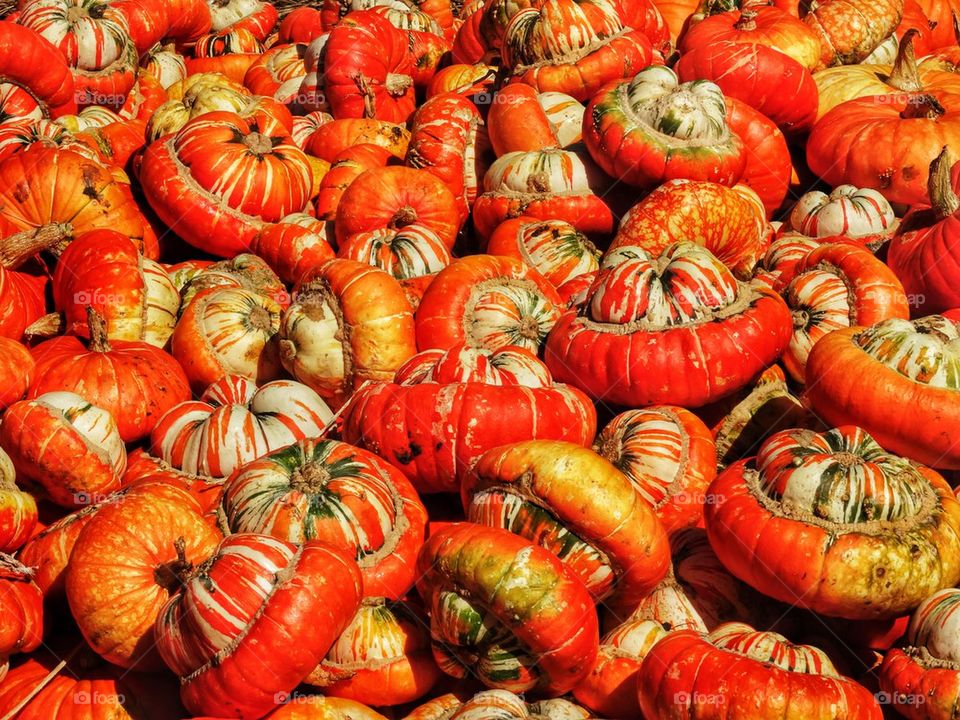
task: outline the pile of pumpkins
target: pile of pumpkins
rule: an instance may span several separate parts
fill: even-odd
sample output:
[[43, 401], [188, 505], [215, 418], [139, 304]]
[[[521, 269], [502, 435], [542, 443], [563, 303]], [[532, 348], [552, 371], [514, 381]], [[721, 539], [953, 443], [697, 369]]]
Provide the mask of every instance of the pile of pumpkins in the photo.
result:
[[260, 0], [19, 0], [0, 21], [0, 719], [242, 720], [761, 720], [956, 720], [960, 691], [960, 319], [960, 0], [322, 0], [274, 5]]

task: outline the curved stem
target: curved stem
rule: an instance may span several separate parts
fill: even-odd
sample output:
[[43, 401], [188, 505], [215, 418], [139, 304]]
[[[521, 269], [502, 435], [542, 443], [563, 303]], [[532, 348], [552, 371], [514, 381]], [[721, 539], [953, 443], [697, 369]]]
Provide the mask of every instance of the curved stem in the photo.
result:
[[0, 240], [0, 266], [9, 269], [15, 269], [42, 251], [50, 249], [68, 237], [71, 229], [68, 224], [58, 223], [51, 223], [35, 228], [21, 231]]
[[944, 115], [946, 110], [935, 97], [929, 94], [922, 94], [920, 95], [912, 95], [908, 100], [906, 108], [900, 114], [901, 119], [935, 119]]
[[923, 87], [919, 77], [914, 48], [914, 38], [920, 33], [912, 27], [900, 40], [897, 55], [887, 83], [898, 90], [905, 92], [919, 92]]
[[106, 320], [93, 307], [88, 305], [86, 309], [88, 327], [89, 329], [89, 350], [96, 352], [109, 352], [111, 347], [108, 341]]
[[952, 185], [951, 170], [955, 160], [948, 146], [944, 146], [940, 154], [931, 162], [928, 181], [928, 190], [932, 206], [938, 218], [943, 219], [956, 213], [960, 208], [960, 201]]

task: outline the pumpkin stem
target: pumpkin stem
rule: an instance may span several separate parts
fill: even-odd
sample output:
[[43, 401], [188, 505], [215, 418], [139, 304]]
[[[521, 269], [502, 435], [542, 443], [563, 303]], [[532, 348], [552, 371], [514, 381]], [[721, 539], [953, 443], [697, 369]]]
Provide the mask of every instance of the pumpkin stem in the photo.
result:
[[8, 580], [31, 580], [36, 570], [24, 565], [11, 555], [4, 553], [0, 553], [0, 578]]
[[172, 592], [178, 588], [192, 576], [193, 564], [187, 560], [185, 539], [181, 536], [173, 542], [176, 555], [176, 559], [159, 565], [154, 569], [154, 576], [157, 584]]
[[742, 31], [754, 31], [757, 27], [756, 18], [758, 13], [756, 9], [748, 6], [742, 9], [739, 19], [734, 24], [734, 29]]
[[111, 347], [108, 341], [106, 321], [101, 314], [94, 309], [93, 306], [88, 305], [86, 309], [87, 318], [87, 322], [89, 330], [89, 349], [95, 352], [109, 352]]
[[329, 471], [320, 463], [315, 461], [311, 461], [297, 468], [291, 475], [289, 483], [291, 488], [307, 495], [311, 495], [316, 494], [322, 491], [331, 478]]
[[64, 328], [63, 318], [60, 313], [48, 313], [35, 321], [24, 330], [24, 336], [33, 340], [51, 338], [62, 333]]
[[541, 337], [539, 324], [535, 318], [528, 316], [524, 316], [520, 322], [517, 329], [518, 336], [528, 340], [539, 342]]
[[944, 115], [946, 111], [945, 109], [936, 98], [929, 94], [924, 94], [920, 95], [911, 95], [908, 99], [906, 108], [900, 114], [901, 119], [935, 119]]
[[530, 193], [540, 194], [550, 192], [549, 179], [545, 172], [537, 172], [528, 177], [527, 182], [527, 191]]
[[389, 73], [386, 78], [385, 85], [387, 90], [392, 96], [397, 97], [401, 96], [410, 88], [413, 83], [412, 78], [407, 75]]
[[928, 188], [931, 204], [939, 218], [943, 219], [954, 215], [960, 208], [960, 200], [952, 186], [951, 170], [954, 163], [954, 159], [948, 146], [944, 146], [940, 154], [932, 162], [929, 169]]
[[57, 223], [50, 223], [36, 228], [25, 230], [9, 236], [0, 241], [0, 266], [9, 269], [15, 269], [40, 252], [51, 248], [69, 237], [71, 227], [67, 224]]
[[360, 72], [355, 79], [355, 83], [363, 97], [364, 109], [364, 118], [371, 119], [375, 118], [376, 114], [376, 107], [375, 103], [376, 97], [374, 92], [367, 78]]
[[271, 152], [273, 148], [270, 138], [258, 132], [254, 132], [245, 136], [242, 141], [243, 145], [247, 147], [254, 155], [262, 156]]
[[397, 210], [387, 226], [391, 229], [398, 229], [412, 224], [417, 221], [417, 213], [411, 206], [405, 205]]
[[914, 48], [914, 39], [920, 32], [912, 27], [901, 39], [898, 48], [898, 53], [887, 83], [898, 90], [905, 92], [919, 92], [923, 87], [919, 77]]

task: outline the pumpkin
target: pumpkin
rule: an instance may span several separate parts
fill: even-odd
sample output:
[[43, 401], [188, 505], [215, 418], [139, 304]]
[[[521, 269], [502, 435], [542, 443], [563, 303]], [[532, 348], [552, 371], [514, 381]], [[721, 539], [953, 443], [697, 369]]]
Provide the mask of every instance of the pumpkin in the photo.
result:
[[162, 459], [151, 455], [142, 448], [138, 448], [128, 455], [127, 468], [122, 479], [125, 489], [135, 487], [149, 483], [163, 483], [175, 486], [187, 492], [197, 501], [206, 519], [215, 527], [220, 528], [218, 514], [225, 478], [197, 473], [189, 473], [174, 467]]
[[16, 484], [16, 470], [9, 456], [0, 449], [0, 552], [15, 552], [33, 535], [38, 519], [37, 505], [33, 495], [20, 489]]
[[289, 305], [289, 298], [285, 286], [265, 261], [258, 256], [248, 253], [244, 253], [227, 260], [209, 263], [195, 272], [179, 289], [182, 300], [181, 308], [185, 310], [199, 293], [215, 288], [238, 288], [274, 299], [283, 309]]
[[426, 91], [427, 100], [442, 93], [453, 92], [471, 98], [478, 95], [487, 96], [492, 96], [496, 69], [492, 66], [481, 64], [459, 64], [455, 63], [439, 70], [431, 80]]
[[957, 651], [956, 642], [955, 610], [960, 592], [954, 588], [949, 588], [934, 593], [923, 602], [911, 618], [906, 639], [906, 647], [890, 650], [885, 657], [879, 673], [880, 688], [899, 714], [912, 720], [936, 720], [949, 717], [960, 696], [960, 655]]
[[426, 622], [416, 610], [406, 603], [389, 601], [379, 597], [366, 597], [357, 613], [306, 682], [322, 689], [325, 695], [349, 699], [378, 706], [397, 705], [417, 700], [434, 686], [441, 674], [432, 656]]
[[233, 375], [226, 375], [208, 387], [198, 401], [189, 400], [172, 408], [163, 415], [151, 434], [150, 451], [152, 455], [186, 474], [222, 478], [232, 475], [238, 468], [266, 454], [304, 438], [320, 435], [332, 418], [332, 414], [321, 398], [304, 385], [286, 380], [278, 380], [259, 387], [251, 380]]
[[767, 7], [758, 3], [742, 10], [732, 10], [704, 18], [701, 22], [691, 25], [681, 37], [677, 46], [682, 56], [698, 47], [708, 47], [723, 41], [765, 45], [791, 57], [812, 73], [820, 67], [822, 51], [820, 39], [813, 30], [797, 18], [776, 7]]
[[[721, 561], [733, 574], [769, 596], [826, 615], [856, 619], [893, 618], [913, 609], [931, 592], [954, 584], [960, 576], [960, 504], [942, 477], [930, 469], [885, 451], [864, 429], [848, 425], [819, 434], [810, 430], [789, 430], [776, 433], [764, 442], [755, 458], [734, 463], [716, 478], [709, 491], [716, 501], [706, 506], [705, 523], [710, 542]], [[767, 536], [789, 544], [796, 552], [784, 556], [762, 540]]]
[[312, 388], [334, 408], [340, 408], [356, 389], [369, 381], [389, 381], [397, 369], [416, 352], [412, 309], [399, 282], [383, 271], [353, 260], [334, 259], [310, 270], [303, 276], [295, 291], [297, 300], [283, 315], [279, 336], [279, 353], [284, 366], [294, 377]]
[[[167, 99], [164, 87], [161, 82], [145, 72], [138, 74], [138, 79], [127, 95], [123, 105], [118, 109], [118, 114], [125, 119], [136, 119], [146, 123], [152, 115]], [[186, 78], [180, 78], [168, 87], [174, 87], [179, 81]]]
[[188, 75], [183, 55], [171, 48], [158, 46], [153, 50], [147, 53], [147, 57], [141, 60], [141, 72], [147, 74], [157, 80], [164, 90], [172, 85], [185, 79]]
[[401, 30], [406, 36], [413, 67], [411, 77], [416, 89], [422, 89], [427, 86], [450, 50], [450, 44], [445, 37], [444, 30], [435, 18], [413, 3], [396, 2], [387, 4], [374, 4], [369, 10], [385, 18], [395, 27]]
[[638, 246], [651, 253], [660, 253], [671, 244], [691, 240], [701, 244], [742, 279], [750, 279], [755, 266], [765, 251], [769, 240], [769, 226], [759, 206], [759, 199], [752, 190], [743, 186], [731, 188], [712, 182], [677, 179], [663, 184], [634, 206], [623, 216], [611, 247]]
[[64, 313], [67, 331], [75, 334], [88, 335], [86, 308], [90, 306], [97, 310], [106, 322], [107, 340], [144, 341], [162, 348], [173, 331], [181, 296], [161, 264], [140, 255], [134, 242], [116, 231], [103, 229], [79, 235], [64, 251], [55, 271], [53, 283], [55, 306]]
[[[7, 268], [15, 267], [42, 250], [51, 250], [57, 255], [73, 237], [90, 230], [112, 229], [134, 240], [145, 257], [155, 259], [159, 253], [156, 236], [132, 198], [129, 188], [118, 181], [108, 169], [73, 151], [37, 144], [0, 161], [0, 218], [4, 221], [5, 236], [0, 242], [0, 261]], [[14, 235], [6, 231], [6, 225], [12, 226]]]
[[[31, 28], [8, 21], [0, 21], [0, 38], [0, 66], [5, 83], [14, 86], [17, 99], [23, 105], [18, 115], [32, 115], [37, 118], [71, 113], [76, 110], [74, 79], [65, 56], [47, 40]], [[44, 68], [42, 73], [37, 73], [37, 68]]]
[[747, 104], [733, 97], [727, 97], [726, 102], [727, 109], [726, 122], [743, 143], [746, 163], [737, 184], [751, 188], [760, 200], [768, 218], [774, 218], [791, 188], [793, 169], [789, 147], [783, 134], [773, 121]]
[[386, 717], [361, 703], [342, 698], [313, 695], [301, 695], [295, 696], [283, 695], [292, 702], [275, 710], [266, 716], [267, 720], [388, 720]]
[[[677, 530], [670, 535], [672, 566], [668, 575], [649, 595], [641, 600], [627, 619], [612, 613], [615, 627], [633, 620], [649, 620], [670, 631], [685, 630], [706, 633], [727, 622], [744, 621], [752, 617], [763, 618], [769, 603], [755, 590], [735, 577], [725, 568], [710, 545], [706, 532], [700, 527]], [[773, 618], [778, 618], [782, 610], [777, 606]], [[705, 504], [711, 502], [714, 498], [705, 496]]]
[[[945, 145], [960, 147], [960, 115], [955, 109], [960, 97], [939, 92], [932, 94], [899, 93], [885, 96], [882, 103], [870, 96], [845, 102], [831, 110], [818, 121], [810, 135], [805, 151], [810, 169], [832, 186], [846, 184], [876, 189], [890, 202], [913, 204], [927, 201], [928, 168]], [[877, 152], [865, 154], [860, 150], [864, 147], [878, 148]]]
[[493, 233], [487, 244], [486, 252], [491, 255], [509, 257], [520, 261], [539, 272], [552, 286], [558, 289], [566, 283], [598, 269], [600, 252], [591, 242], [570, 223], [560, 220], [539, 220], [533, 217], [522, 216], [502, 222]]
[[199, 38], [193, 46], [193, 57], [185, 59], [188, 75], [213, 72], [220, 73], [238, 83], [243, 83], [246, 73], [264, 51], [263, 45], [249, 29], [236, 27], [213, 32]]
[[478, 186], [487, 168], [488, 141], [481, 116], [473, 103], [460, 95], [445, 94], [430, 99], [422, 105], [413, 117], [411, 133], [405, 163], [409, 167], [425, 170], [436, 177], [451, 190], [455, 198], [461, 224], [466, 220], [478, 193]]
[[810, 350], [821, 337], [836, 329], [859, 325], [867, 326], [892, 318], [908, 319], [910, 312], [908, 300], [899, 281], [891, 270], [867, 250], [844, 244], [824, 244], [809, 253], [781, 280], [787, 283], [782, 293], [793, 316], [794, 332], [783, 358], [784, 365], [797, 382], [804, 382], [806, 361]]
[[129, 673], [90, 658], [93, 653], [86, 651], [80, 655], [68, 657], [66, 665], [61, 671], [59, 658], [48, 652], [32, 656], [8, 674], [0, 690], [0, 704], [23, 720], [43, 720], [61, 717], [92, 718], [109, 718], [113, 720], [163, 720], [184, 715], [184, 711], [177, 699], [175, 683], [166, 675]]
[[437, 274], [452, 262], [452, 257], [444, 242], [429, 227], [413, 224], [397, 230], [383, 229], [357, 234], [347, 239], [338, 252], [338, 257], [368, 264], [381, 269], [399, 280], [413, 309], [417, 308], [424, 292]]
[[255, 95], [270, 96], [288, 105], [295, 102], [302, 80], [306, 73], [304, 58], [307, 46], [303, 44], [290, 44], [288, 45], [276, 45], [265, 52], [250, 66], [244, 78], [244, 83]]
[[550, 552], [507, 531], [468, 523], [455, 523], [430, 536], [419, 557], [417, 588], [431, 609], [431, 634], [435, 657], [443, 672], [462, 678], [470, 671], [489, 687], [521, 692], [534, 689], [546, 696], [558, 696], [571, 689], [589, 670], [598, 650], [598, 621], [590, 595], [578, 577]]
[[551, 148], [568, 147], [581, 140], [584, 108], [578, 101], [569, 95], [557, 92], [538, 92], [528, 85], [514, 82], [499, 89], [493, 98], [486, 119], [491, 145], [498, 156], [517, 151], [534, 151]]
[[889, 36], [900, 24], [903, 10], [903, 0], [824, 0], [809, 10], [803, 22], [812, 29], [821, 42], [821, 66], [826, 67], [842, 64], [855, 64], [869, 56], [883, 40]]
[[310, 197], [312, 181], [310, 164], [285, 129], [265, 118], [244, 119], [234, 113], [212, 112], [191, 120], [175, 135], [160, 139], [149, 146], [143, 158], [140, 177], [146, 198], [160, 217], [185, 240], [196, 247], [224, 257], [232, 256], [246, 249], [260, 229], [258, 220], [275, 223], [287, 215], [304, 209]]
[[188, 381], [181, 367], [174, 358], [154, 346], [138, 341], [106, 341], [105, 321], [93, 310], [88, 310], [89, 342], [72, 336], [57, 337], [39, 344], [32, 351], [37, 367], [27, 398], [34, 399], [53, 390], [84, 393], [95, 398], [97, 406], [108, 412], [115, 419], [122, 441], [135, 442], [147, 436], [165, 412], [175, 405], [188, 399], [190, 395]]
[[727, 623], [706, 636], [690, 631], [671, 632], [646, 655], [638, 684], [639, 703], [643, 716], [652, 720], [664, 720], [679, 713], [711, 720], [722, 717], [731, 720], [746, 720], [760, 717], [793, 720], [817, 717], [832, 717], [838, 720], [881, 720], [883, 714], [876, 700], [868, 690], [838, 672], [826, 653], [814, 646], [794, 644], [778, 633], [758, 631], [743, 623]]
[[954, 32], [955, 25], [953, 19], [954, 14], [960, 14], [960, 5], [954, 0], [917, 0], [921, 10], [928, 20], [932, 31], [931, 41], [934, 49], [951, 47], [957, 44], [956, 36]]
[[417, 346], [420, 351], [435, 348], [445, 350], [460, 342], [494, 351], [506, 346], [520, 346], [535, 353], [560, 315], [562, 303], [555, 289], [540, 273], [519, 261], [510, 258], [479, 255], [458, 259], [438, 274], [424, 294], [416, 315]]
[[955, 93], [960, 92], [960, 79], [951, 73], [925, 67], [918, 69], [914, 53], [914, 45], [918, 30], [909, 30], [900, 41], [895, 59], [892, 64], [862, 64], [829, 68], [818, 72], [814, 76], [820, 95], [819, 118], [838, 105], [848, 100], [869, 96], [892, 95], [903, 92], [944, 91]]
[[596, 602], [631, 608], [663, 579], [669, 566], [670, 552], [666, 533], [650, 505], [624, 474], [592, 450], [567, 442], [536, 440], [505, 445], [487, 452], [476, 461], [460, 487], [467, 520], [479, 524], [506, 529], [552, 552], [580, 577]]
[[185, 83], [186, 88], [181, 99], [171, 98], [155, 109], [148, 119], [147, 137], [151, 142], [181, 130], [187, 122], [209, 112], [220, 111], [236, 113], [246, 118], [259, 118], [268, 121], [272, 119], [285, 126], [291, 126], [292, 120], [284, 106], [270, 98], [253, 98], [244, 87], [229, 80], [218, 72], [191, 74]]
[[519, 720], [530, 718], [541, 720], [585, 720], [591, 716], [587, 710], [566, 699], [557, 698], [528, 702], [521, 696], [507, 690], [497, 689], [483, 691], [461, 699], [452, 694], [441, 696], [421, 706], [403, 720], [468, 720], [472, 718], [496, 718], [504, 720]]
[[159, 669], [162, 665], [157, 650], [154, 622], [169, 597], [180, 588], [182, 580], [195, 565], [207, 559], [216, 549], [220, 536], [201, 516], [199, 504], [183, 490], [165, 484], [148, 484], [130, 491], [116, 501], [102, 505], [83, 526], [70, 554], [65, 581], [67, 596], [74, 619], [92, 649], [113, 664], [143, 670]]
[[[868, 327], [853, 327], [831, 332], [816, 344], [807, 359], [806, 398], [814, 411], [828, 422], [835, 424], [856, 424], [866, 429], [883, 447], [932, 466], [951, 469], [960, 467], [960, 455], [953, 442], [954, 412], [953, 393], [957, 391], [954, 342], [960, 335], [960, 325], [941, 316], [934, 315], [917, 320], [888, 319]], [[908, 416], [896, 410], [907, 402], [913, 411]]]
[[727, 125], [724, 95], [715, 83], [700, 80], [681, 84], [672, 70], [662, 66], [654, 66], [639, 72], [631, 81], [609, 86], [591, 98], [585, 115], [584, 142], [595, 162], [609, 175], [629, 184], [651, 189], [671, 179], [707, 180], [731, 186], [738, 180], [746, 164], [742, 141]]
[[725, 40], [707, 45], [701, 45], [684, 54], [675, 67], [680, 82], [707, 80], [716, 83], [725, 96], [741, 100], [773, 120], [785, 133], [801, 133], [809, 130], [817, 118], [818, 102], [818, 86], [810, 72], [792, 57], [766, 45]]
[[[157, 616], [155, 631], [159, 653], [169, 668], [181, 677], [181, 700], [192, 713], [258, 718], [283, 702], [282, 698], [293, 689], [316, 667], [359, 608], [362, 589], [359, 569], [348, 554], [312, 539], [299, 546], [264, 535], [241, 533], [226, 537], [203, 565], [186, 583], [182, 592], [172, 597]], [[262, 659], [263, 652], [276, 659], [267, 668]], [[203, 601], [212, 594], [218, 602]]]
[[405, 123], [414, 110], [413, 64], [406, 35], [378, 13], [365, 10], [351, 13], [331, 30], [324, 49], [323, 78], [325, 96], [335, 118], [369, 118], [394, 123]]
[[108, 499], [104, 497], [100, 502], [85, 506], [60, 518], [33, 535], [23, 546], [18, 554], [20, 561], [33, 569], [33, 580], [41, 590], [45, 598], [63, 598], [65, 591], [65, 573], [74, 544], [82, 529], [104, 503], [113, 501], [117, 497], [113, 496]]
[[953, 164], [954, 157], [946, 147], [931, 165], [928, 187], [929, 201], [923, 201], [910, 210], [888, 247], [888, 263], [901, 281], [912, 302], [912, 309], [919, 315], [960, 307], [960, 297], [951, 269], [955, 264], [955, 225], [960, 203], [956, 192], [960, 185], [960, 164]]
[[619, 718], [629, 718], [640, 717], [640, 710], [637, 698], [636, 687], [643, 660], [655, 644], [667, 636], [668, 632], [657, 622], [644, 619], [628, 619], [601, 638], [597, 659], [590, 673], [573, 690], [573, 695], [580, 703], [606, 717]]
[[433, 230], [452, 249], [461, 222], [456, 197], [443, 181], [428, 171], [406, 167], [383, 167], [367, 170], [346, 188], [337, 207], [335, 230], [338, 244], [357, 233], [383, 228], [398, 229], [415, 223]]
[[68, 508], [95, 502], [120, 488], [120, 480], [126, 464], [126, 453], [114, 419], [109, 413], [73, 392], [53, 392], [13, 404], [4, 414], [4, 421], [0, 426], [0, 445], [7, 451], [21, 480], [42, 487], [44, 496], [55, 503]]
[[[16, 653], [28, 653], [37, 649], [42, 643], [43, 629], [43, 595], [40, 589], [32, 579], [33, 572], [9, 555], [0, 552], [0, 665], [5, 675], [8, 657]], [[4, 682], [4, 689], [9, 679]]]
[[224, 488], [223, 509], [226, 524], [232, 532], [266, 534], [296, 543], [317, 539], [356, 558], [362, 575], [365, 595], [400, 600], [413, 585], [416, 556], [422, 544], [427, 514], [412, 485], [400, 471], [367, 451], [337, 440], [301, 440], [244, 465]]
[[[790, 313], [783, 301], [768, 289], [739, 282], [725, 266], [706, 249], [691, 243], [676, 243], [656, 256], [636, 246], [624, 245], [606, 254], [583, 309], [564, 313], [548, 337], [544, 357], [555, 377], [575, 384], [595, 398], [633, 407], [655, 404], [678, 404], [685, 407], [698, 407], [735, 392], [780, 355], [790, 337]], [[656, 345], [657, 353], [646, 351]]]
[[189, 43], [210, 30], [212, 17], [209, 7], [203, 0], [169, 0], [167, 7], [170, 24], [168, 31], [168, 36], [182, 43]]
[[62, 52], [74, 76], [75, 99], [79, 105], [103, 105], [119, 107], [134, 83], [138, 56], [138, 51], [130, 35], [127, 19], [117, 8], [99, 0], [39, 0], [25, 5], [17, 19], [17, 23], [33, 30], [50, 42]]
[[0, 393], [0, 412], [19, 400], [26, 394], [32, 379], [35, 364], [32, 356], [25, 346], [14, 340], [0, 336]]
[[250, 250], [265, 261], [284, 283], [294, 284], [309, 269], [335, 257], [326, 232], [318, 233], [312, 226], [308, 227], [290, 221], [292, 216], [287, 216], [282, 223], [270, 224], [264, 227], [252, 242]]
[[639, 495], [651, 505], [668, 533], [699, 524], [702, 518], [706, 490], [716, 475], [716, 449], [710, 431], [696, 415], [680, 407], [668, 406], [654, 406], [641, 410], [629, 410], [614, 417], [599, 434], [594, 445], [595, 450], [629, 478]]
[[405, 156], [410, 138], [409, 132], [403, 125], [374, 119], [336, 119], [317, 128], [306, 144], [305, 150], [312, 155], [331, 163], [335, 162], [338, 156], [346, 150], [356, 145], [365, 144], [373, 144], [385, 148], [392, 156], [402, 160]]
[[267, 39], [274, 27], [278, 17], [278, 12], [272, 3], [255, 0], [220, 0], [214, 3], [209, 3], [210, 10], [211, 28], [216, 31], [228, 29], [242, 29], [250, 32], [261, 42]]
[[[402, 470], [420, 493], [459, 491], [459, 480], [470, 465], [486, 451], [505, 444], [530, 439], [557, 439], [587, 445], [596, 433], [596, 410], [583, 394], [574, 388], [554, 383], [547, 368], [530, 351], [517, 347], [506, 347], [496, 351], [468, 347], [461, 343], [446, 351], [432, 350], [418, 354], [397, 371], [394, 382], [369, 385], [357, 391], [343, 413], [343, 440], [368, 449]], [[443, 424], [434, 422], [436, 415], [448, 418]]]
[[860, 188], [850, 185], [839, 185], [828, 194], [815, 190], [805, 193], [797, 202], [791, 211], [788, 220], [789, 227], [802, 235], [814, 238], [827, 238], [838, 236], [861, 239], [864, 244], [880, 241], [892, 235], [899, 226], [899, 221], [889, 203], [878, 191], [868, 188]]
[[537, 151], [505, 153], [489, 167], [484, 177], [483, 194], [475, 201], [473, 219], [475, 232], [483, 240], [488, 239], [496, 227], [505, 220], [521, 216], [531, 216], [543, 220], [562, 220], [570, 223], [580, 231], [592, 237], [607, 235], [613, 228], [613, 213], [602, 197], [609, 183], [587, 154], [580, 149], [574, 151], [547, 148]]
[[[6, 269], [0, 261], [0, 338], [18, 340], [22, 338], [26, 329], [46, 313], [46, 299], [45, 295], [46, 277]], [[11, 373], [4, 375], [8, 380], [12, 380], [15, 376]], [[12, 359], [14, 355], [6, 355]]]
[[[319, 220], [328, 222], [336, 219], [340, 204], [347, 189], [359, 176], [370, 170], [387, 167], [391, 163], [395, 165], [395, 160], [388, 149], [372, 143], [361, 143], [347, 148], [334, 158], [330, 169], [320, 182], [317, 192], [314, 213]], [[335, 236], [335, 223], [334, 230], [330, 234]]]
[[579, 101], [587, 101], [602, 87], [611, 81], [630, 77], [650, 64], [652, 59], [651, 41], [641, 30], [626, 27], [608, 0], [547, 0], [537, 7], [524, 8], [514, 15], [505, 30], [501, 50], [502, 65], [510, 76], [509, 82], [520, 82], [530, 85], [540, 92], [554, 91], [566, 94]]
[[186, 307], [171, 336], [171, 353], [181, 364], [195, 392], [200, 392], [211, 384], [230, 374], [239, 375], [259, 382], [272, 380], [280, 376], [280, 365], [275, 337], [280, 325], [281, 306], [270, 297], [244, 288], [214, 287], [199, 292]]
[[278, 28], [278, 41], [282, 43], [308, 43], [315, 38], [324, 33], [326, 29], [323, 24], [320, 13], [317, 9], [307, 6], [302, 6], [292, 10], [283, 17]]

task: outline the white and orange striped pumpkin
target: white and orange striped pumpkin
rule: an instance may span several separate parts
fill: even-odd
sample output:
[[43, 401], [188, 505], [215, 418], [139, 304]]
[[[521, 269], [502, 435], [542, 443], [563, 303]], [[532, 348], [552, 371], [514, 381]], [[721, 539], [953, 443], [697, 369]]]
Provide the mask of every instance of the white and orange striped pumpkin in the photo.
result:
[[401, 599], [413, 585], [416, 556], [423, 543], [427, 513], [416, 492], [402, 472], [366, 450], [335, 440], [303, 439], [266, 455], [244, 466], [226, 484], [223, 500], [224, 521], [231, 531], [264, 533], [296, 543], [317, 539], [341, 549], [357, 559], [363, 575], [364, 595]]
[[151, 435], [151, 453], [177, 469], [190, 474], [214, 477], [226, 477], [248, 462], [303, 438], [319, 436], [334, 416], [320, 397], [309, 388], [297, 382], [282, 380], [269, 383], [258, 389], [254, 382], [242, 377], [227, 375], [209, 387], [199, 401], [188, 401], [174, 407], [161, 418]]
[[350, 699], [374, 706], [390, 706], [414, 701], [430, 690], [442, 674], [433, 660], [427, 622], [408, 602], [393, 602], [377, 597], [366, 597], [353, 619], [334, 644], [322, 662], [307, 679], [306, 683], [321, 688], [325, 695]]
[[182, 591], [170, 600], [158, 615], [155, 626], [159, 653], [169, 668], [181, 678], [181, 699], [191, 714], [258, 718], [284, 702], [284, 698], [316, 667], [359, 608], [362, 589], [361, 574], [349, 554], [312, 540], [298, 546], [263, 534], [238, 534], [227, 537], [212, 555], [185, 583]]
[[710, 430], [696, 415], [681, 407], [661, 405], [639, 410], [630, 410], [615, 416], [599, 435], [595, 444], [596, 450], [630, 478], [638, 492], [652, 505], [668, 532], [697, 525], [702, 519], [706, 489], [716, 476], [716, 449]]

